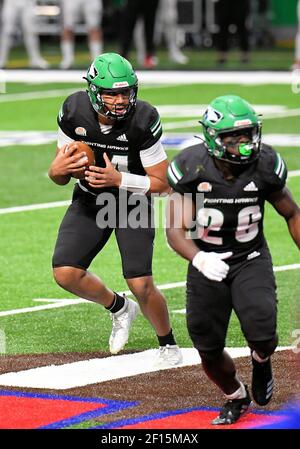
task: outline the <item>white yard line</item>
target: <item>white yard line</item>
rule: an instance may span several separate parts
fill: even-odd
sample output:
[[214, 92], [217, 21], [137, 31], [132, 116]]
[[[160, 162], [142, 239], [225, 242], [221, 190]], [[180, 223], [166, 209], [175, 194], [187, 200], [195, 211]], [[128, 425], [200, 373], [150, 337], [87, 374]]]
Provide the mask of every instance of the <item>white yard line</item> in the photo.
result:
[[62, 97], [67, 96], [79, 90], [79, 88], [75, 88], [71, 89], [60, 89], [44, 91], [35, 91], [12, 94], [0, 95], [0, 103], [4, 103], [20, 101], [26, 101], [37, 100], [41, 99], [48, 98]]
[[300, 176], [300, 170], [296, 170], [288, 172], [288, 176], [289, 178], [294, 177]]
[[[10, 372], [0, 375], [0, 385], [3, 386], [62, 390], [100, 383], [117, 379], [130, 377], [142, 374], [168, 369], [178, 369], [185, 366], [198, 365], [201, 361], [197, 350], [193, 348], [181, 348], [183, 356], [183, 363], [175, 367], [159, 368], [153, 366], [156, 350], [152, 349], [132, 354], [127, 354], [111, 356], [104, 358], [92, 359], [60, 365], [51, 365], [15, 372]], [[249, 356], [249, 347], [241, 348], [225, 348], [232, 358]], [[276, 352], [284, 350], [292, 350], [292, 347], [277, 347]]]
[[[50, 302], [50, 304], [16, 309], [12, 310], [8, 310], [0, 312], [0, 317], [15, 315], [19, 314], [35, 312], [46, 310], [81, 304], [93, 304], [92, 302], [81, 298], [74, 299], [70, 298], [65, 298], [61, 299], [55, 298], [36, 298], [32, 301], [41, 302]], [[158, 289], [163, 290], [185, 287], [187, 281], [181, 281], [179, 282], [162, 284], [157, 286]], [[300, 269], [300, 264], [292, 264], [290, 265], [279, 266], [273, 268], [275, 272], [294, 270]], [[123, 291], [118, 293], [122, 296], [124, 294], [128, 296], [132, 295], [131, 291]], [[173, 313], [185, 313], [185, 309], [180, 309], [180, 311], [173, 311]]]
[[70, 204], [70, 200], [66, 200], [68, 201], [60, 201], [44, 203], [27, 205], [22, 206], [18, 206], [0, 209], [0, 215], [14, 213], [21, 212], [25, 212], [29, 211], [46, 209], [69, 206], [68, 205]]
[[[6, 94], [0, 95], [0, 103], [6, 103], [20, 101], [26, 101], [37, 100], [47, 98], [51, 98], [64, 97], [70, 95], [75, 92], [80, 91], [80, 90], [85, 91], [83, 87], [79, 85], [79, 86], [73, 88], [65, 89], [59, 89], [45, 90], [24, 92], [12, 94]], [[158, 85], [143, 85], [143, 90], [156, 88], [154, 89], [166, 88], [167, 86], [166, 84]], [[77, 82], [80, 83], [80, 78]]]

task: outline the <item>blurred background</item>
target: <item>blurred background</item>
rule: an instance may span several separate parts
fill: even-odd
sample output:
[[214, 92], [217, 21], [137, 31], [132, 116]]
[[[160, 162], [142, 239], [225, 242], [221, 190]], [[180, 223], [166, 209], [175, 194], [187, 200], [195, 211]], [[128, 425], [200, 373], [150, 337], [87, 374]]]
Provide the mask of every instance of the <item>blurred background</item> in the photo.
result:
[[86, 67], [94, 55], [103, 51], [117, 51], [129, 58], [137, 69], [239, 70], [287, 70], [300, 67], [299, 57], [296, 53], [297, 31], [298, 26], [297, 11], [297, 0], [118, 0], [0, 0], [1, 23], [0, 42], [0, 67], [11, 69], [31, 67], [44, 69], [51, 68], [76, 69]]

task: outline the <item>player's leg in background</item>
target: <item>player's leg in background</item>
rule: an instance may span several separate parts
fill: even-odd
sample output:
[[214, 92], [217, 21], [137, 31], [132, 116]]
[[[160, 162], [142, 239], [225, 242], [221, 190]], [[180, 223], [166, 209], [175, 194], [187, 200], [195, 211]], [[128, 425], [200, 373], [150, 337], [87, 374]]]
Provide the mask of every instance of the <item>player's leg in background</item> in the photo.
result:
[[13, 2], [10, 0], [5, 0], [2, 10], [1, 24], [0, 47], [0, 68], [6, 66], [7, 61], [10, 50], [11, 49], [13, 33], [15, 29], [20, 11], [20, 6], [21, 6], [19, 1]]
[[42, 58], [40, 52], [40, 48], [39, 37], [36, 32], [36, 19], [35, 8], [36, 0], [24, 0], [22, 11], [22, 25], [24, 37], [24, 41], [27, 52], [29, 56], [30, 64], [31, 68], [36, 68], [47, 69], [49, 66], [48, 62]]
[[188, 58], [183, 54], [179, 47], [177, 43], [177, 27], [178, 17], [177, 4], [177, 0], [160, 0], [160, 12], [159, 16], [162, 23], [163, 24], [162, 28], [164, 32], [166, 39], [167, 48], [168, 48], [169, 59], [174, 62], [181, 64], [185, 64], [188, 62]]
[[235, 6], [234, 12], [235, 20], [234, 18], [237, 28], [237, 35], [240, 49], [241, 53], [241, 63], [248, 63], [250, 60], [250, 31], [251, 33], [250, 26], [250, 7], [249, 0], [240, 0]]
[[121, 24], [121, 31], [120, 35], [121, 39], [120, 46], [120, 52], [123, 57], [128, 58], [128, 54], [130, 50], [131, 46], [134, 29], [139, 16], [141, 15], [141, 6], [142, 2], [139, 0], [127, 0], [124, 7], [122, 11]]
[[158, 8], [159, 0], [150, 0], [142, 3], [142, 13], [144, 24], [145, 37], [146, 47], [146, 58], [144, 64], [145, 68], [154, 68], [157, 64], [157, 60], [155, 54], [154, 31], [157, 10]]
[[218, 31], [216, 34], [216, 47], [218, 51], [218, 57], [217, 62], [220, 66], [227, 62], [229, 47], [229, 26], [231, 23], [231, 16], [232, 6], [230, 0], [219, 0], [215, 5], [216, 23], [218, 27]]
[[86, 24], [88, 29], [88, 40], [90, 55], [92, 60], [96, 58], [100, 54], [103, 52], [103, 38], [101, 29], [102, 15], [103, 9], [102, 0], [91, 0], [84, 2], [83, 6], [83, 10]]
[[241, 324], [241, 327], [252, 353], [252, 393], [255, 400], [259, 405], [265, 405], [271, 400], [273, 389], [273, 379], [271, 365], [271, 356], [274, 352], [276, 348], [278, 339], [276, 330], [277, 324], [277, 309], [276, 286], [271, 257], [267, 249], [263, 248], [260, 252], [260, 256], [243, 263], [242, 269], [239, 270], [232, 283], [232, 290], [233, 306], [236, 313]]
[[74, 40], [74, 28], [80, 5], [81, 0], [61, 0], [62, 15], [62, 19], [63, 27], [61, 39], [61, 44], [62, 60], [60, 64], [60, 68], [65, 69], [72, 67], [74, 60], [75, 43]]
[[136, 23], [134, 31], [134, 41], [137, 53], [137, 60], [139, 65], [141, 66], [145, 63], [144, 62], [146, 55], [146, 50], [145, 39], [144, 34], [145, 36], [144, 30], [144, 26], [143, 19], [139, 18]]

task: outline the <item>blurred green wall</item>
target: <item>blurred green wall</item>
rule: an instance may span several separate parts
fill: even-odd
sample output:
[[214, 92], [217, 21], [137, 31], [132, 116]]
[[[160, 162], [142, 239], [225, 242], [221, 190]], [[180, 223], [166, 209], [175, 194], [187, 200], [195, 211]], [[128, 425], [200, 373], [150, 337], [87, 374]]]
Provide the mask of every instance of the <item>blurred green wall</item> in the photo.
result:
[[272, 14], [271, 20], [273, 25], [278, 26], [296, 26], [297, 22], [297, 0], [270, 0], [270, 7]]

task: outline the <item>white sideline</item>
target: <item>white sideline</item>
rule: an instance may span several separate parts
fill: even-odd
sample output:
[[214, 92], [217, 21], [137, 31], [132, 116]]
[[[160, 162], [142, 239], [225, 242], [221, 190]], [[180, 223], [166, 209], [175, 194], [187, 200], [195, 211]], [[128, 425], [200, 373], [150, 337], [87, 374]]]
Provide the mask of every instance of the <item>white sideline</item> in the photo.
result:
[[[89, 304], [93, 304], [92, 302], [81, 298], [76, 299], [66, 298], [61, 299], [53, 298], [36, 298], [32, 301], [41, 302], [50, 302], [51, 304], [29, 307], [12, 310], [0, 311], [0, 317], [8, 316], [39, 311], [53, 309], [85, 303]], [[161, 290], [165, 290], [175, 288], [183, 287], [186, 285], [186, 281], [179, 281], [181, 282], [170, 283], [159, 285], [156, 287]], [[300, 269], [300, 264], [292, 264], [290, 265], [279, 266], [273, 268], [275, 272], [293, 270]], [[118, 293], [122, 296], [124, 294], [128, 296], [132, 295], [131, 291], [123, 291]], [[185, 313], [185, 309], [182, 309], [171, 312], [174, 313]]]
[[[156, 350], [152, 349], [132, 354], [120, 355], [69, 363], [61, 365], [53, 365], [30, 369], [17, 372], [11, 372], [0, 375], [0, 385], [13, 387], [32, 388], [50, 389], [61, 390], [79, 387], [132, 376], [168, 369], [177, 369], [181, 367], [195, 365], [201, 363], [199, 355], [196, 349], [192, 348], [182, 348], [183, 358], [183, 363], [176, 367], [170, 368], [155, 368], [153, 365]], [[226, 348], [230, 355], [234, 358], [249, 356], [249, 347], [245, 348]], [[278, 347], [277, 351], [293, 349], [290, 347]]]
[[[153, 71], [137, 71], [140, 86], [144, 84], [152, 85], [163, 84], [171, 85], [172, 84], [199, 84], [203, 83], [212, 84], [242, 84], [247, 85], [270, 84], [285, 84], [292, 85], [292, 83], [296, 84], [299, 79], [299, 71], [289, 72], [291, 71], [280, 71], [276, 72], [268, 71], [230, 71], [226, 72], [210, 71], [162, 71], [157, 70]], [[81, 82], [86, 73], [85, 70], [69, 70], [65, 71], [61, 70], [2, 70], [3, 77], [12, 82], [35, 83], [40, 84], [45, 83], [72, 82], [76, 83]]]

